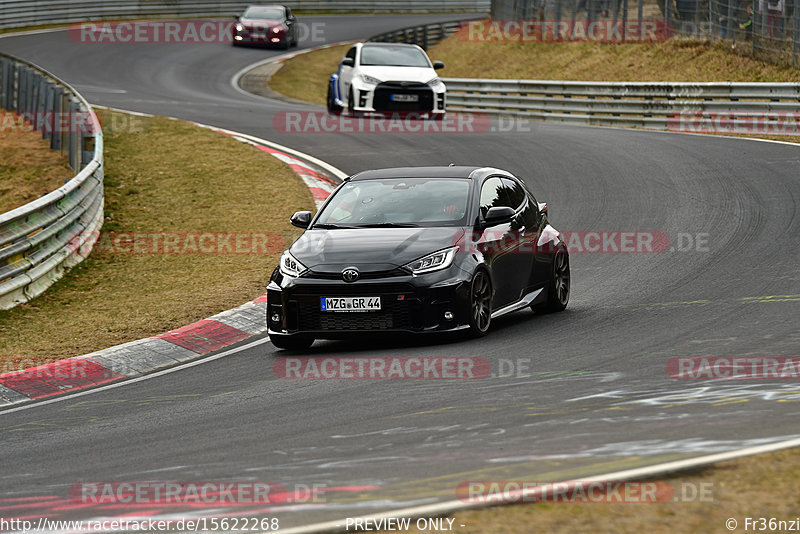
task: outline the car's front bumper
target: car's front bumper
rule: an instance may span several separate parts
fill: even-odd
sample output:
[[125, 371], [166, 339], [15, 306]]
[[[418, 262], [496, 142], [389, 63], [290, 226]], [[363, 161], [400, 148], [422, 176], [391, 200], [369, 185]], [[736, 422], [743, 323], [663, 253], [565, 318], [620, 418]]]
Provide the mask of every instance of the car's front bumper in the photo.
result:
[[[267, 325], [270, 334], [286, 335], [299, 334], [325, 339], [337, 339], [367, 332], [405, 332], [420, 333], [458, 330], [469, 327], [469, 276], [461, 270], [450, 268], [442, 272], [418, 276], [404, 276], [362, 280], [353, 283], [313, 278], [287, 278], [280, 275], [274, 277], [267, 289]], [[345, 296], [381, 297], [381, 311], [344, 312], [321, 311], [320, 298]]]
[[352, 84], [354, 108], [350, 111], [366, 113], [372, 112], [385, 113], [426, 113], [432, 116], [446, 113], [446, 88], [443, 83], [433, 87], [427, 84], [399, 82], [386, 82], [376, 85], [370, 85], [357, 82]]

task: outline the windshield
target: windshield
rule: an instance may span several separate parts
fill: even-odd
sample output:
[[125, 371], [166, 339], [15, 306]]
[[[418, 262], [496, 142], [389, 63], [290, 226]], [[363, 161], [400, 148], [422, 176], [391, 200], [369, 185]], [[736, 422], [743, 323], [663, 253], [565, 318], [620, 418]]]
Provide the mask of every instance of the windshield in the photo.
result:
[[249, 19], [272, 20], [284, 19], [284, 12], [282, 8], [276, 7], [250, 7], [244, 12], [243, 17]]
[[314, 223], [314, 227], [328, 227], [405, 226], [459, 226], [465, 223], [471, 181], [461, 179], [443, 179], [421, 178], [409, 179], [397, 178], [395, 179], [371, 180], [350, 182], [341, 187], [329, 201]]
[[363, 46], [361, 52], [361, 66], [390, 66], [413, 67], [432, 67], [425, 53], [421, 50], [416, 48], [403, 46]]

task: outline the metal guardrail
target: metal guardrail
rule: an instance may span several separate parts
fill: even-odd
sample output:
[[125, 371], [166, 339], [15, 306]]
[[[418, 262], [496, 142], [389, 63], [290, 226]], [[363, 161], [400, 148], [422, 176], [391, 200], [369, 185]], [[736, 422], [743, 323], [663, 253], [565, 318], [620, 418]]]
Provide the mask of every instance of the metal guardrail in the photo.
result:
[[[0, 28], [10, 28], [34, 25], [65, 23], [92, 20], [149, 17], [190, 17], [240, 14], [251, 2], [216, 0], [108, 0], [101, 1], [59, 0], [0, 0]], [[364, 12], [375, 13], [456, 11], [489, 12], [491, 0], [290, 0], [280, 2], [293, 9], [308, 12]]]
[[797, 116], [800, 112], [800, 83], [744, 83], [722, 82], [693, 83], [653, 82], [604, 82], [470, 79], [442, 78], [447, 87], [447, 111], [479, 111], [487, 113], [517, 116], [568, 123], [668, 129], [682, 117], [692, 117], [702, 113], [724, 115], [727, 121], [748, 120], [756, 116], [764, 119], [759, 123], [765, 127], [785, 125], [784, 116], [794, 114], [794, 124], [798, 122]]
[[104, 196], [103, 191], [103, 137], [98, 121], [87, 101], [69, 85], [37, 66], [14, 57], [0, 54], [0, 107], [24, 117], [35, 130], [41, 130], [43, 138], [50, 140], [51, 148], [68, 151], [71, 167], [79, 172], [63, 186], [34, 201], [0, 215], [0, 309], [9, 309], [40, 294], [62, 276], [64, 272], [85, 259], [97, 238], [103, 219]]
[[378, 42], [399, 42], [415, 44], [425, 49], [436, 44], [442, 40], [456, 32], [464, 21], [460, 20], [440, 23], [435, 23], [410, 27], [383, 33], [372, 37], [367, 41]]

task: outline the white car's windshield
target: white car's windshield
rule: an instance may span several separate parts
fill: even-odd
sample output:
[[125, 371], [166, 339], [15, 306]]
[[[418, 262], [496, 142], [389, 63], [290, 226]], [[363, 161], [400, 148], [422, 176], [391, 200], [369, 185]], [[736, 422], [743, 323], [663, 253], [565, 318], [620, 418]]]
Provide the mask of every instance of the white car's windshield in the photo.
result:
[[432, 67], [425, 53], [419, 49], [410, 47], [400, 46], [364, 46], [361, 51], [361, 66], [388, 66], [411, 67]]
[[272, 20], [279, 20], [284, 18], [284, 12], [282, 8], [272, 7], [250, 7], [243, 13], [243, 18], [249, 19]]
[[344, 185], [334, 196], [321, 212], [314, 225], [323, 226], [328, 224], [340, 226], [397, 225], [410, 226], [454, 226], [462, 224], [466, 215], [470, 185], [470, 181], [461, 179], [427, 178], [405, 179], [391, 179], [356, 181]]

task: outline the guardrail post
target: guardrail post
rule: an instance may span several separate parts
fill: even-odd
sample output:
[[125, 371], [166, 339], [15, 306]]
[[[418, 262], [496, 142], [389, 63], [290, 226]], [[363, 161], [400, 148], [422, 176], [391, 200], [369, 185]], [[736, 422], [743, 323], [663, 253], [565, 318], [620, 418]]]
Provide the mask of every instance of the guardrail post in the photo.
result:
[[422, 39], [422, 48], [425, 50], [429, 49], [428, 48], [428, 27], [427, 25], [423, 26]]
[[42, 139], [52, 139], [53, 121], [53, 113], [55, 97], [55, 85], [48, 81], [47, 80], [45, 90], [45, 99], [43, 111]]
[[40, 76], [36, 73], [32, 71], [29, 83], [30, 85], [30, 96], [29, 103], [27, 107], [27, 110], [29, 114], [29, 119], [34, 130], [36, 130], [37, 115], [37, 110], [39, 87], [39, 80]]
[[80, 149], [79, 145], [80, 133], [77, 128], [79, 116], [78, 117], [79, 109], [78, 104], [70, 99], [69, 106], [69, 124], [68, 128], [69, 156], [69, 165], [73, 170], [78, 171], [80, 167]]
[[62, 108], [62, 104], [63, 88], [59, 87], [54, 87], [53, 94], [52, 106], [50, 109], [52, 112], [52, 116], [50, 121], [51, 127], [51, 134], [50, 138], [51, 142], [50, 147], [54, 150], [61, 150], [61, 135], [59, 131], [59, 118]]
[[7, 66], [7, 62], [2, 58], [0, 58], [0, 107], [5, 107], [6, 83], [6, 78], [7, 74], [6, 72]]

